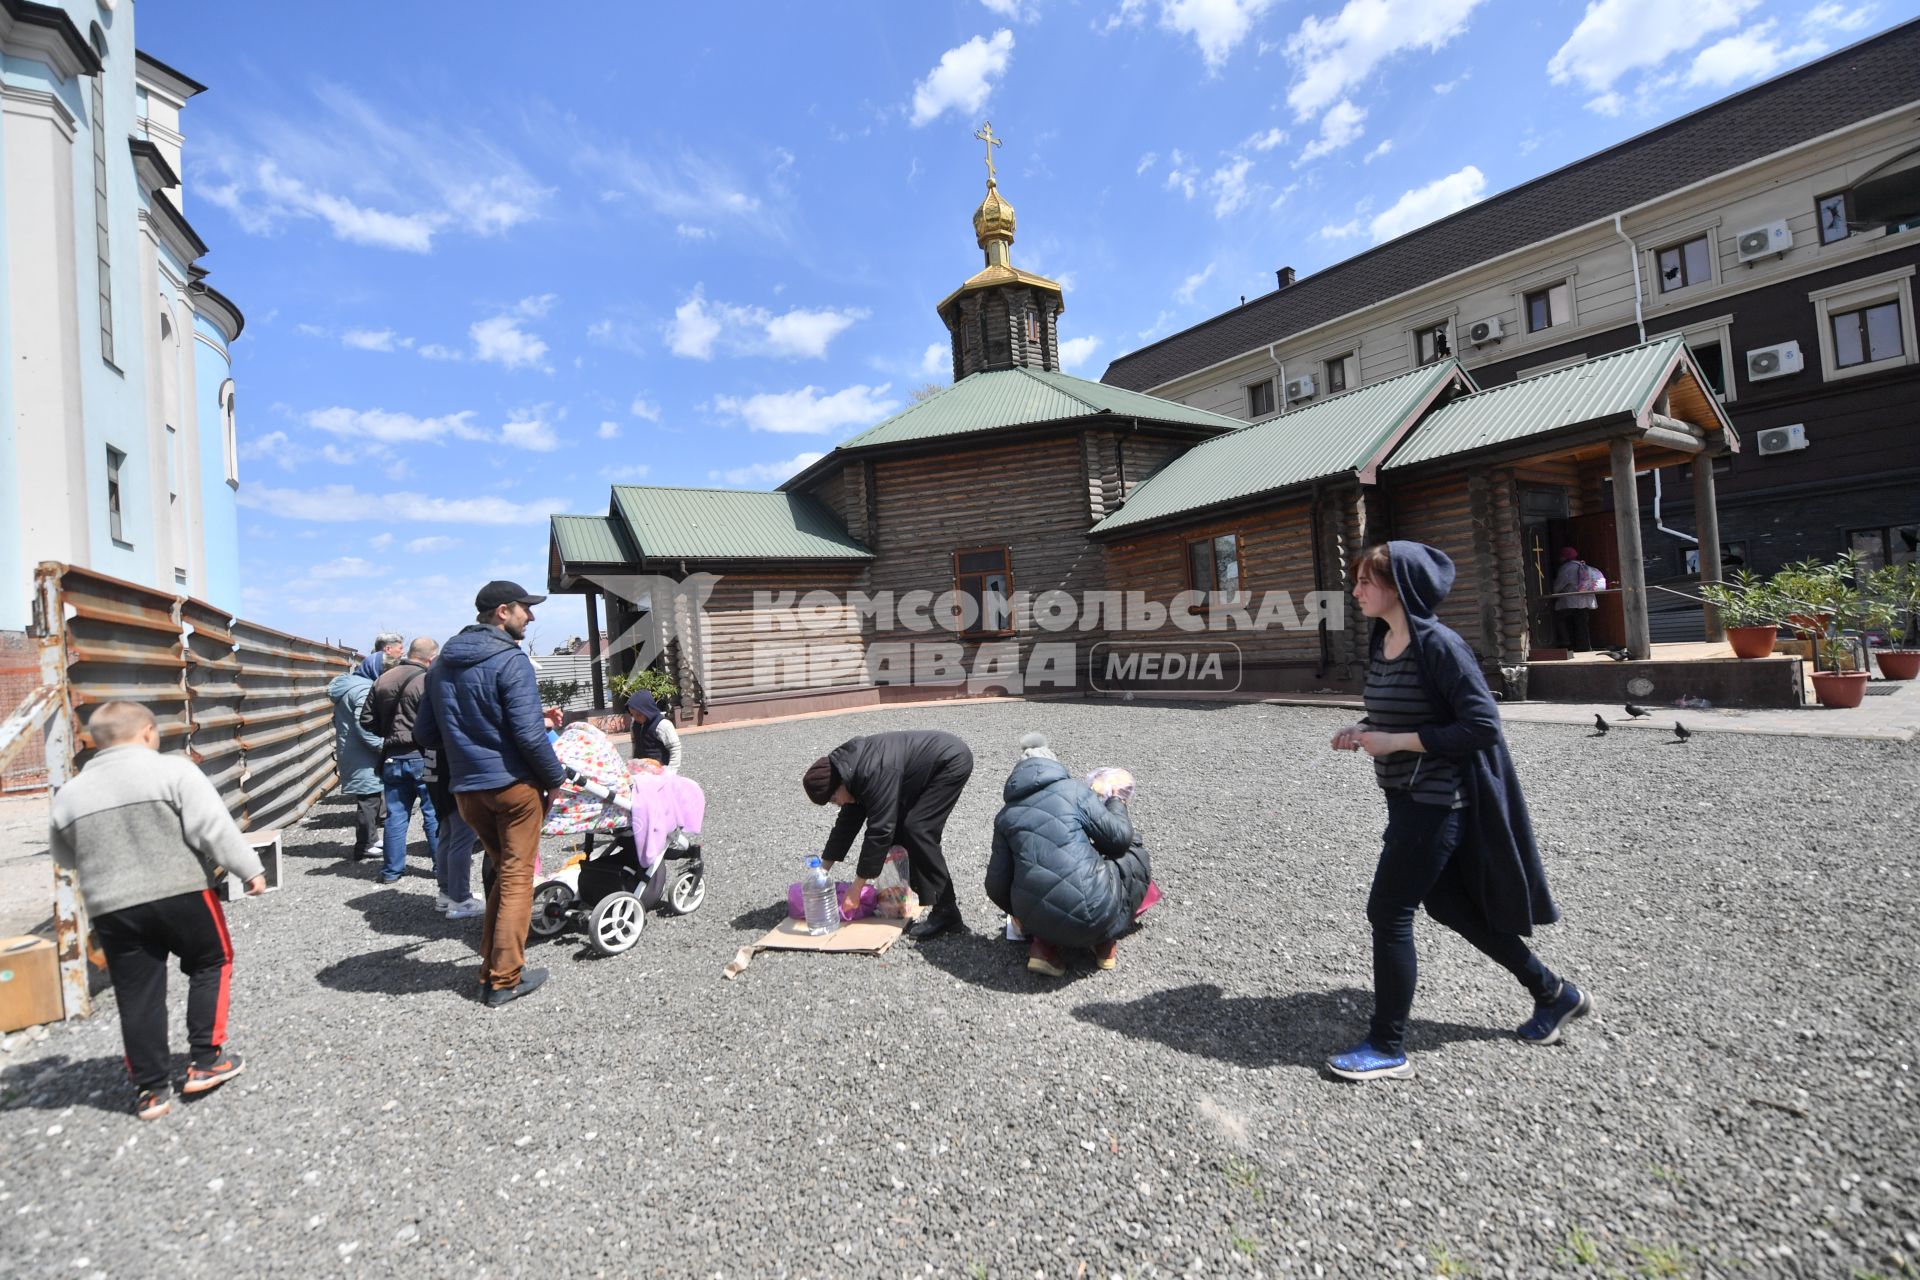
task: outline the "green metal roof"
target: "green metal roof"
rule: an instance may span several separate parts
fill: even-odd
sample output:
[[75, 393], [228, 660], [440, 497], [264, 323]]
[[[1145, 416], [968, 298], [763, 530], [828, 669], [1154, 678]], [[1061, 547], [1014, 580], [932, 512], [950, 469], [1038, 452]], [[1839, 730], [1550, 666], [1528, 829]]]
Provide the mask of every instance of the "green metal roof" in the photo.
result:
[[872, 552], [850, 536], [823, 503], [809, 495], [724, 489], [702, 489], [614, 485], [612, 511], [631, 535], [640, 559], [861, 560], [872, 558]]
[[569, 564], [625, 564], [635, 558], [619, 522], [609, 516], [569, 515], [551, 516], [553, 536], [562, 562]]
[[1422, 422], [1383, 464], [1382, 470], [1395, 469], [1517, 441], [1595, 420], [1643, 413], [1662, 389], [1677, 359], [1685, 360], [1683, 339], [1673, 337], [1597, 357], [1569, 367], [1480, 391], [1453, 401]]
[[1153, 521], [1187, 514], [1365, 468], [1451, 380], [1472, 386], [1455, 361], [1447, 360], [1345, 393], [1203, 443], [1175, 459], [1137, 488], [1119, 510], [1093, 527], [1097, 536]]
[[1147, 395], [1054, 372], [1019, 368], [976, 372], [841, 444], [840, 450], [860, 449], [1108, 414], [1145, 421], [1234, 430], [1246, 425], [1240, 420]]

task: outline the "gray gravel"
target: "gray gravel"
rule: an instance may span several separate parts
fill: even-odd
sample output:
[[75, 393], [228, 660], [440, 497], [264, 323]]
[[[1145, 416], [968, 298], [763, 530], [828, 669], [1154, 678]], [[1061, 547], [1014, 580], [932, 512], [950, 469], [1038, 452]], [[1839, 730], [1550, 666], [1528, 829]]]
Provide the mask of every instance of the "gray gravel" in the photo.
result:
[[[289, 841], [289, 890], [231, 910], [238, 954], [233, 1039], [251, 1069], [227, 1088], [150, 1125], [128, 1115], [113, 1006], [0, 1052], [0, 1273], [31, 1275], [976, 1275], [1915, 1275], [1920, 1184], [1913, 1062], [1919, 933], [1912, 849], [1920, 746], [1703, 735], [1689, 745], [1523, 724], [1511, 732], [1566, 920], [1539, 937], [1550, 964], [1592, 988], [1600, 1010], [1554, 1049], [1511, 1038], [1527, 1009], [1520, 989], [1456, 938], [1423, 920], [1414, 1081], [1348, 1085], [1322, 1075], [1321, 1059], [1358, 1037], [1371, 998], [1363, 902], [1383, 813], [1365, 761], [1324, 749], [1340, 713], [1301, 708], [980, 704], [803, 721], [689, 737], [690, 772], [708, 787], [709, 899], [692, 918], [654, 917], [628, 956], [583, 960], [574, 945], [536, 948], [555, 976], [536, 998], [490, 1013], [466, 998], [479, 922], [442, 922], [425, 875], [386, 891], [341, 861], [350, 814], [324, 807]], [[796, 785], [803, 764], [852, 734], [925, 724], [961, 732], [981, 762], [948, 832], [971, 934], [870, 959], [767, 954], [731, 983], [721, 965], [778, 917], [782, 892], [829, 825]], [[1021, 731], [1042, 726], [1071, 767], [1123, 762], [1143, 779], [1136, 805], [1168, 897], [1103, 975], [1083, 958], [1065, 981], [1029, 976], [979, 889], [997, 794]]]

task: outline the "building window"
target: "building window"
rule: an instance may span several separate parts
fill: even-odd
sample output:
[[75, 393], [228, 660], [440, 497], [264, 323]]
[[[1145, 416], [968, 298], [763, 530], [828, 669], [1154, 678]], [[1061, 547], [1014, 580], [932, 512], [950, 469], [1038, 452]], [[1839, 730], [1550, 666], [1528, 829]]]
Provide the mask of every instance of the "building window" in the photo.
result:
[[1206, 594], [1209, 607], [1222, 595], [1231, 596], [1240, 591], [1240, 545], [1238, 535], [1229, 533], [1187, 543], [1189, 588]]
[[1025, 314], [1026, 324], [1026, 340], [1030, 347], [1037, 347], [1041, 341], [1041, 331], [1040, 318], [1037, 311], [1029, 309]]
[[1830, 244], [1846, 239], [1851, 235], [1849, 198], [1846, 191], [1818, 197], [1816, 202], [1820, 240], [1821, 244]]
[[1348, 362], [1351, 357], [1351, 353], [1325, 361], [1325, 378], [1327, 394], [1331, 395], [1346, 390], [1348, 385]]
[[1564, 281], [1525, 295], [1525, 309], [1528, 331], [1534, 332], [1569, 323], [1571, 319], [1571, 296], [1569, 284]]
[[239, 481], [237, 462], [236, 392], [233, 379], [226, 379], [219, 390], [219, 400], [226, 484], [237, 488]]
[[1697, 285], [1710, 283], [1712, 279], [1711, 240], [1710, 235], [1702, 235], [1693, 239], [1660, 251], [1657, 256], [1659, 279], [1661, 292], [1668, 293]]
[[130, 545], [124, 537], [122, 502], [122, 468], [127, 456], [121, 451], [109, 446], [107, 450], [107, 499], [110, 536], [116, 544], [125, 547]]
[[1248, 418], [1255, 419], [1271, 415], [1275, 408], [1275, 389], [1273, 380], [1269, 379], [1245, 387], [1247, 402]]
[[1006, 634], [1011, 631], [1011, 608], [1012, 582], [1009, 547], [963, 550], [954, 552], [954, 590], [961, 597], [972, 602], [971, 619], [963, 616], [955, 620], [958, 628], [966, 636], [985, 636]]
[[1848, 547], [1862, 556], [1861, 569], [1868, 573], [1890, 565], [1913, 564], [1920, 561], [1920, 525], [1908, 524], [1847, 531]]
[[1417, 363], [1423, 366], [1434, 363], [1451, 355], [1447, 323], [1443, 323], [1416, 331], [1415, 340]]
[[1841, 369], [1898, 359], [1905, 354], [1899, 304], [1896, 300], [1890, 300], [1859, 309], [1831, 314], [1833, 343], [1834, 367]]
[[[94, 201], [101, 351], [103, 359], [110, 364], [115, 362], [112, 306], [108, 195], [108, 131], [105, 106], [105, 69], [92, 76], [89, 129], [92, 136]], [[106, 56], [106, 41], [97, 23], [91, 32], [93, 46], [103, 62]]]
[[1725, 348], [1719, 341], [1688, 346], [1689, 351], [1713, 393], [1724, 401], [1727, 394]]

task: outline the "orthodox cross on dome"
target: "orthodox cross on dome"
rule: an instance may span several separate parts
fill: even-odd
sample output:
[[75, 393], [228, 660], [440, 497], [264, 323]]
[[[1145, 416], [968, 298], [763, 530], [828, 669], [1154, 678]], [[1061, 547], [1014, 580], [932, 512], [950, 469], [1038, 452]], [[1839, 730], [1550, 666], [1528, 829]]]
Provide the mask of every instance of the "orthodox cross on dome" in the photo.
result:
[[986, 121], [980, 130], [975, 131], [974, 137], [985, 142], [985, 159], [989, 174], [989, 187], [997, 186], [993, 152], [993, 148], [1003, 145], [1003, 138], [994, 134], [990, 121]]

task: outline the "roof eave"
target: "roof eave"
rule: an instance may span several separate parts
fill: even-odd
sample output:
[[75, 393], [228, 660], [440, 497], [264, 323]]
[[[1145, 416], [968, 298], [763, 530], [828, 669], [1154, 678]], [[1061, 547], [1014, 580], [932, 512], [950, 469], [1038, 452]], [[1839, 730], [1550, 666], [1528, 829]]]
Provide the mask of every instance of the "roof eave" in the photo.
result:
[[1639, 431], [1636, 415], [1632, 411], [1624, 410], [1524, 437], [1446, 454], [1397, 467], [1391, 465], [1391, 457], [1380, 467], [1388, 480], [1465, 465], [1492, 465], [1505, 461], [1529, 458], [1540, 454], [1545, 446], [1555, 449], [1575, 448]]
[[186, 75], [145, 51], [136, 49], [136, 67], [140, 77], [174, 95], [183, 103], [187, 100], [207, 90], [207, 86]]
[[66, 12], [57, 6], [25, 0], [0, 0], [0, 36], [6, 37], [15, 52], [43, 55], [56, 73], [65, 78], [100, 74], [102, 67], [99, 57]]
[[[1283, 485], [1251, 494], [1241, 495], [1206, 505], [1163, 514], [1105, 530], [1096, 526], [1086, 534], [1090, 539], [1103, 542], [1129, 537], [1169, 532], [1184, 525], [1206, 523], [1244, 512], [1254, 511], [1308, 494], [1317, 486], [1356, 481], [1357, 472], [1349, 468], [1289, 482]], [[1124, 506], [1115, 515], [1124, 513]]]
[[1412, 430], [1422, 422], [1440, 395], [1457, 384], [1464, 384], [1466, 394], [1474, 394], [1478, 389], [1471, 376], [1455, 359], [1450, 375], [1436, 380], [1402, 417], [1400, 421], [1375, 447], [1354, 471], [1361, 484], [1377, 485], [1380, 467]]

